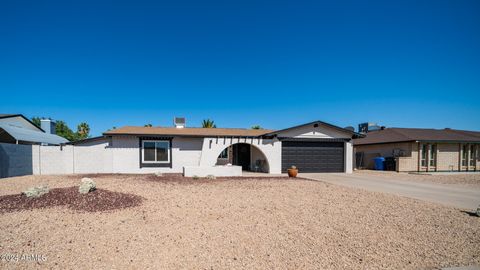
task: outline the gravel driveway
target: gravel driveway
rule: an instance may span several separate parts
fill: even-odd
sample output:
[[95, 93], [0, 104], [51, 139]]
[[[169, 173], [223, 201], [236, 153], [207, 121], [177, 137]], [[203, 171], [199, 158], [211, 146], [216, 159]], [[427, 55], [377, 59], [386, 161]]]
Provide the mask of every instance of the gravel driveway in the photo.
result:
[[[0, 214], [0, 254], [35, 254], [45, 256], [46, 261], [36, 262], [22, 260], [18, 262], [0, 261], [0, 269], [37, 268], [78, 269], [315, 269], [433, 269], [440, 267], [480, 264], [480, 218], [474, 217], [453, 208], [397, 196], [370, 192], [317, 181], [278, 179], [191, 180], [178, 178], [130, 175], [110, 175], [106, 176], [93, 176], [99, 188], [124, 194], [132, 194], [143, 198], [141, 205], [114, 211], [100, 212], [84, 212], [61, 206], [51, 208], [27, 210]], [[33, 185], [49, 184], [53, 189], [78, 185], [81, 176], [27, 176], [0, 180], [0, 196], [16, 194]]]

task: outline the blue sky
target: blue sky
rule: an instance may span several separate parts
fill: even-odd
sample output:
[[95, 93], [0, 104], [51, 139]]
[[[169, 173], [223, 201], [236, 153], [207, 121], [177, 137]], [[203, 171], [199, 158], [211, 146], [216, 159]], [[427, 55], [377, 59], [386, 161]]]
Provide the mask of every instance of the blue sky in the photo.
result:
[[94, 136], [114, 126], [151, 124], [171, 126], [173, 116], [186, 116], [188, 126], [199, 126], [202, 119], [212, 118], [219, 127], [249, 127], [255, 124], [268, 128], [278, 129], [314, 120], [322, 120], [341, 126], [356, 125], [361, 122], [372, 121], [386, 126], [450, 128], [480, 130], [480, 1], [200, 1], [20, 1], [0, 1], [0, 113], [21, 113], [29, 117], [42, 116], [65, 120], [72, 127], [82, 121], [88, 122]]

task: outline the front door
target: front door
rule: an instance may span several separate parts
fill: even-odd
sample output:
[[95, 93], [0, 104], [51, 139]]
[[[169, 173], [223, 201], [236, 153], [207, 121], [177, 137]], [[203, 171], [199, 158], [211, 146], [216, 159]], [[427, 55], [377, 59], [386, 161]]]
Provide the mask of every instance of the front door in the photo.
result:
[[248, 170], [250, 165], [250, 145], [248, 144], [240, 143], [238, 144], [234, 144], [233, 147], [233, 165], [235, 165], [242, 166], [242, 170]]

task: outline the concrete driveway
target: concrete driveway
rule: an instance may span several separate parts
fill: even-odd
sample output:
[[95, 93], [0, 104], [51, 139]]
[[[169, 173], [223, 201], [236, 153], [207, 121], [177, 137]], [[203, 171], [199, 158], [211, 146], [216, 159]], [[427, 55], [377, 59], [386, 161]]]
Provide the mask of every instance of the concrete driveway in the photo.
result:
[[388, 179], [388, 175], [383, 176], [379, 175], [359, 174], [347, 174], [303, 173], [299, 177], [328, 182], [334, 184], [363, 189], [371, 191], [389, 193], [412, 198], [441, 204], [467, 210], [477, 209], [480, 203], [480, 188], [457, 185], [424, 182], [408, 180], [403, 180], [398, 178], [392, 179]]

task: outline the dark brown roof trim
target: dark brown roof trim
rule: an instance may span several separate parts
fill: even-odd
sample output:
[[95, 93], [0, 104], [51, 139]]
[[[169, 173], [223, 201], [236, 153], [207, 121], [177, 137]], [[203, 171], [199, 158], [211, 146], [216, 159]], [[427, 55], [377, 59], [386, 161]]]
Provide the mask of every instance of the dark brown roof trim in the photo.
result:
[[230, 135], [199, 135], [187, 134], [189, 135], [181, 134], [159, 134], [151, 135], [153, 134], [129, 133], [117, 133], [115, 134], [106, 134], [105, 136], [151, 136], [178, 137], [184, 137], [205, 138], [234, 138], [238, 137], [243, 138], [260, 138], [264, 135], [254, 136], [250, 136]]
[[66, 143], [65, 144], [69, 145], [73, 145], [81, 143], [85, 143], [87, 142], [99, 140], [107, 138], [107, 136], [96, 136], [98, 137], [93, 137], [79, 140]]
[[339, 138], [299, 138], [283, 137], [279, 137], [277, 138], [281, 141], [291, 141], [310, 142], [346, 142], [351, 141], [351, 139]]
[[353, 143], [354, 146], [372, 145], [385, 144], [402, 143], [406, 143], [411, 142], [411, 143], [418, 142], [415, 140], [405, 140], [395, 141], [381, 142], [363, 143], [359, 143], [354, 140]]

